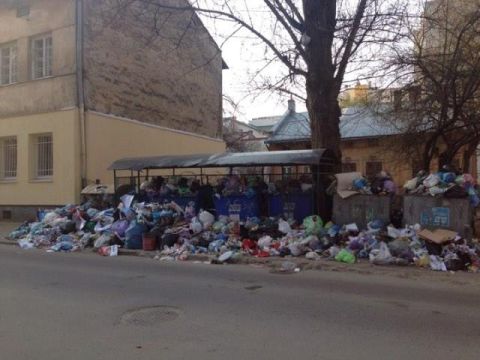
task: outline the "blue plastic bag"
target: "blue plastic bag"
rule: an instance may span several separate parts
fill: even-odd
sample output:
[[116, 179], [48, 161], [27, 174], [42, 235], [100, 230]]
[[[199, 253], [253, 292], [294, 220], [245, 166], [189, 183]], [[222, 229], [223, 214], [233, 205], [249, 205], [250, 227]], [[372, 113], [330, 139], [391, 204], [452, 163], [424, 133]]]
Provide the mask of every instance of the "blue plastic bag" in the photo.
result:
[[125, 247], [128, 249], [141, 249], [143, 246], [143, 234], [148, 231], [147, 227], [143, 224], [135, 221], [132, 221], [129, 226], [125, 233]]

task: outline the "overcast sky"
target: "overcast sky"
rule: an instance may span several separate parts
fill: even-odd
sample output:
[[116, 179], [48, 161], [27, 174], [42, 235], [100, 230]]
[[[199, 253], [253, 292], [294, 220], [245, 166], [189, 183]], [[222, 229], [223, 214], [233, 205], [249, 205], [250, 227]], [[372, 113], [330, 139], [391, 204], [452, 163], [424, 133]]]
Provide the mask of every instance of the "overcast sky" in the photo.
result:
[[[261, 82], [262, 77], [273, 77], [285, 71], [284, 67], [279, 64], [272, 64], [263, 70], [266, 64], [265, 57], [267, 46], [245, 29], [235, 32], [237, 28], [235, 23], [216, 20], [212, 20], [202, 16], [203, 21], [222, 50], [222, 55], [229, 68], [223, 72], [223, 87], [224, 95], [231, 98], [238, 106], [235, 110], [228, 102], [224, 103], [225, 116], [235, 115], [237, 119], [246, 122], [255, 117], [281, 115], [286, 111], [288, 97], [269, 92], [258, 93], [255, 89], [255, 82]], [[256, 28], [260, 28], [264, 34], [271, 34], [272, 30], [267, 19], [270, 12], [266, 9], [262, 0], [248, 0], [248, 7], [247, 0], [235, 0], [231, 2], [238, 5], [238, 14], [251, 18]], [[305, 104], [297, 99], [297, 110], [306, 111]], [[259, 69], [263, 69], [260, 75], [255, 76]], [[248, 8], [249, 14], [244, 10]]]
[[[265, 79], [277, 79], [287, 74], [286, 69], [281, 63], [275, 62], [267, 66], [266, 58], [273, 57], [265, 44], [246, 29], [237, 30], [239, 24], [212, 19], [200, 14], [205, 24], [221, 49], [223, 57], [230, 69], [223, 71], [223, 89], [224, 95], [232, 99], [238, 107], [233, 109], [230, 103], [224, 101], [224, 116], [236, 116], [238, 120], [247, 122], [253, 118], [265, 116], [280, 115], [286, 111], [287, 107], [288, 96], [281, 96], [277, 93], [268, 92], [258, 93], [255, 89], [257, 83], [263, 83]], [[229, 0], [228, 4], [236, 15], [240, 16], [248, 23], [252, 23], [256, 29], [275, 43], [284, 46], [289, 43], [282, 34], [277, 23], [262, 0]], [[362, 78], [361, 72], [370, 71], [377, 71], [377, 65], [370, 64], [365, 71], [365, 64], [359, 65], [357, 69], [350, 68], [347, 72], [345, 79], [351, 86], [360, 78]], [[194, 0], [195, 5], [205, 8], [213, 8], [224, 10], [221, 6], [225, 4], [225, 0]], [[358, 0], [341, 0], [340, 5], [349, 9], [355, 9]], [[297, 111], [306, 111], [305, 103], [297, 99]], [[408, 0], [407, 4], [418, 6], [426, 0]], [[388, 86], [381, 83], [381, 76], [372, 81], [373, 86]], [[301, 3], [301, 0], [293, 0], [297, 3]], [[256, 73], [261, 69], [260, 75]], [[401, 0], [390, 0], [393, 2]]]

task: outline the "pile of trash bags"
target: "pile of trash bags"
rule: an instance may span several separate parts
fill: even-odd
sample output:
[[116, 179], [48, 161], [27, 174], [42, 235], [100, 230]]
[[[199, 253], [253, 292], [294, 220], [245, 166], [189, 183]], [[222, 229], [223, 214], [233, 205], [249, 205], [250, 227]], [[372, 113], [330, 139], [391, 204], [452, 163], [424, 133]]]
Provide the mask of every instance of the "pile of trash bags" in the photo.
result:
[[207, 195], [209, 191], [218, 196], [244, 195], [251, 198], [260, 193], [276, 194], [281, 193], [297, 193], [311, 191], [313, 187], [311, 175], [305, 174], [296, 179], [280, 179], [274, 182], [266, 183], [261, 176], [232, 174], [218, 179], [214, 185], [207, 184], [203, 184], [197, 179], [178, 176], [173, 176], [166, 178], [159, 176], [154, 177], [150, 180], [143, 182], [140, 187], [142, 200], [149, 202], [155, 202], [170, 196], [181, 196], [188, 197]]
[[398, 229], [379, 220], [371, 221], [366, 229], [359, 229], [356, 224], [337, 225], [330, 222], [325, 224], [318, 215], [307, 216], [301, 223], [280, 218], [261, 218], [253, 217], [241, 222], [228, 216], [217, 216], [205, 210], [196, 211], [194, 202], [182, 207], [174, 202], [152, 203], [134, 201], [134, 195], [125, 195], [117, 208], [101, 210], [93, 208], [88, 202], [80, 206], [69, 205], [47, 212], [40, 221], [22, 225], [10, 234], [10, 238], [16, 239], [21, 248], [42, 248], [47, 250], [68, 252], [91, 248], [106, 256], [116, 256], [119, 248], [142, 249], [143, 237], [147, 236], [156, 240], [157, 259], [166, 261], [187, 260], [197, 254], [208, 254], [215, 263], [234, 262], [245, 256], [262, 258], [273, 257], [301, 257], [311, 260], [327, 259], [352, 264], [362, 259], [376, 265], [414, 265], [444, 271], [450, 270], [454, 271], [461, 270], [476, 272], [480, 270], [480, 245], [476, 240], [460, 238], [457, 233], [446, 230], [429, 231], [417, 225]]
[[453, 171], [447, 167], [443, 167], [441, 171], [429, 174], [424, 171], [420, 171], [417, 176], [405, 183], [404, 187], [406, 194], [411, 194], [437, 196], [442, 196], [448, 198], [469, 198], [470, 202], [473, 207], [478, 207], [480, 204], [479, 189], [474, 177], [470, 174], [462, 174]]
[[389, 173], [385, 171], [380, 171], [371, 181], [357, 172], [335, 174], [335, 180], [328, 191], [332, 194], [336, 193], [343, 198], [347, 198], [356, 194], [392, 196], [396, 195], [397, 191], [397, 187], [393, 179]]

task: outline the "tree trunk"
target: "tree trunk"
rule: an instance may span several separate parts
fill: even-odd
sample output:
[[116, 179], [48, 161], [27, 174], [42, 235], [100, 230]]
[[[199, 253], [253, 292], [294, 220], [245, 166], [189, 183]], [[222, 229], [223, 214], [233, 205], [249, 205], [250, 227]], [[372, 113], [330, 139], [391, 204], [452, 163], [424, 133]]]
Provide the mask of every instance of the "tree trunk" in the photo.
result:
[[470, 143], [463, 153], [463, 172], [465, 173], [469, 173], [470, 171], [470, 166], [471, 160], [473, 156], [477, 150], [478, 144], [479, 146], [478, 141], [473, 141], [475, 142]]
[[[333, 39], [336, 25], [336, 0], [303, 0], [305, 23], [305, 34], [309, 37], [310, 41], [305, 49], [306, 55], [307, 72], [306, 79], [307, 107], [310, 119], [312, 148], [324, 148], [331, 151], [335, 158], [335, 172], [341, 172], [341, 159], [339, 121], [341, 113], [338, 101], [340, 87], [335, 80], [335, 67], [333, 63], [332, 52]], [[316, 201], [318, 213], [325, 221], [331, 219], [331, 202], [325, 192], [329, 180], [324, 175], [316, 173], [314, 177], [316, 192]]]
[[430, 171], [430, 167], [433, 157], [434, 150], [436, 143], [437, 142], [432, 139], [429, 140], [428, 139], [424, 146], [422, 160], [422, 164], [423, 170], [427, 171], [428, 172]]
[[445, 166], [451, 166], [453, 162], [453, 157], [454, 159], [455, 154], [452, 154], [452, 152], [446, 150], [440, 154], [439, 157], [439, 170], [443, 168]]
[[332, 57], [332, 48], [336, 22], [336, 0], [304, 0], [305, 32], [311, 40], [306, 49], [308, 71], [306, 79], [307, 107], [311, 123], [312, 139], [312, 148], [325, 148], [331, 151], [336, 157], [338, 171], [340, 169], [341, 159], [339, 120], [341, 113], [338, 101], [340, 87], [335, 78], [335, 68]]
[[340, 135], [339, 124], [341, 112], [336, 96], [330, 89], [326, 89], [321, 86], [315, 86], [315, 88], [308, 92], [307, 105], [311, 123], [312, 139], [312, 148], [325, 148], [331, 151], [335, 156], [339, 165], [341, 162], [341, 149], [340, 145], [341, 141]]

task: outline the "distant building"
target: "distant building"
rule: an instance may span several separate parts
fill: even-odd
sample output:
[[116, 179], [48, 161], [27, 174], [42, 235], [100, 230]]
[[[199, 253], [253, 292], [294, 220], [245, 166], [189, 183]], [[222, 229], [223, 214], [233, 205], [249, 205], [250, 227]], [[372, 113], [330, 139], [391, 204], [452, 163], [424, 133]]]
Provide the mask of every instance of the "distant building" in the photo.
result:
[[276, 115], [278, 116], [261, 117], [252, 119], [249, 123], [249, 125], [257, 130], [267, 134], [271, 134], [275, 126], [282, 117], [282, 115]]
[[341, 108], [354, 106], [359, 105], [366, 105], [370, 99], [373, 90], [370, 84], [361, 84], [358, 80], [354, 87], [345, 87], [341, 93], [339, 99], [340, 104]]
[[252, 126], [238, 120], [234, 117], [228, 117], [223, 119], [223, 138], [227, 146], [227, 150], [233, 152], [256, 151], [267, 151], [264, 141], [267, 137], [267, 134], [258, 130]]
[[[81, 188], [98, 180], [103, 183], [113, 183], [113, 176], [107, 169], [111, 162], [121, 157], [169, 154], [209, 153], [222, 152], [225, 147], [222, 137], [222, 69], [224, 65], [220, 50], [198, 17], [191, 11], [172, 13], [152, 10], [147, 2], [131, 2], [144, 7], [133, 14], [128, 8], [111, 9], [115, 2], [104, 0], [4, 0], [0, 4], [0, 219], [22, 217], [39, 207], [79, 202]], [[187, 0], [158, 0], [170, 4], [187, 5]], [[154, 25], [161, 25], [161, 36], [154, 35]]]
[[[343, 114], [340, 120], [341, 146], [343, 161], [342, 167], [344, 172], [357, 171], [368, 177], [372, 177], [382, 170], [388, 171], [396, 179], [397, 184], [401, 185], [413, 176], [419, 169], [419, 164], [405, 158], [400, 154], [390, 151], [392, 143], [400, 133], [399, 129], [381, 119], [371, 108], [363, 106], [356, 106], [343, 109]], [[273, 128], [271, 135], [265, 142], [269, 150], [273, 151], [280, 150], [288, 150], [307, 149], [311, 148], [311, 130], [309, 117], [307, 112], [296, 113], [294, 105], [289, 104], [289, 108]], [[470, 162], [472, 173], [476, 174], [477, 170], [476, 156]], [[461, 166], [460, 157], [454, 165]], [[436, 165], [435, 161], [432, 166]]]

